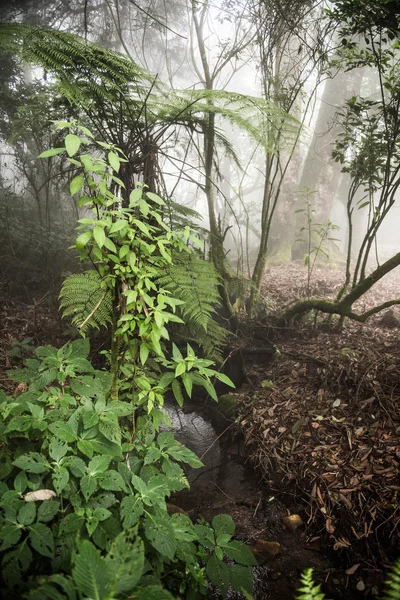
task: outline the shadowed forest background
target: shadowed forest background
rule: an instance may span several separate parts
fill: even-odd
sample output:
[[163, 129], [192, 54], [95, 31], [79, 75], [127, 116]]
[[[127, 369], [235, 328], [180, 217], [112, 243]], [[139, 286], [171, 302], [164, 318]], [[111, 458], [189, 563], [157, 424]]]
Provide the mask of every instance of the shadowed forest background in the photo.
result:
[[[2, 587], [7, 598], [225, 598], [319, 598], [310, 570], [328, 598], [400, 598], [399, 544], [400, 386], [400, 242], [400, 3], [396, 0], [139, 0], [3, 0], [0, 7], [0, 407]], [[386, 572], [395, 564], [388, 586], [382, 591]]]

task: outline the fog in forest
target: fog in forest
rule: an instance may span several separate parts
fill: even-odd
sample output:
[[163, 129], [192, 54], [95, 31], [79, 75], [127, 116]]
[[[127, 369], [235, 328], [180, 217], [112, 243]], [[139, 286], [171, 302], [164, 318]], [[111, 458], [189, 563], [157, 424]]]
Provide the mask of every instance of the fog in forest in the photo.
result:
[[[398, 252], [399, 208], [396, 181], [385, 187], [385, 148], [377, 146], [386, 121], [380, 105], [389, 88], [383, 87], [376, 66], [344, 64], [336, 25], [325, 14], [330, 3], [271, 1], [164, 2], [158, 1], [136, 3], [129, 0], [97, 1], [81, 2], [16, 2], [2, 2], [0, 20], [71, 32], [106, 49], [119, 51], [149, 74], [149, 92], [164, 97], [187, 90], [187, 106], [205, 102], [218, 107], [214, 113], [196, 113], [197, 122], [187, 126], [187, 121], [167, 116], [170, 126], [157, 133], [154, 184], [156, 190], [177, 204], [198, 213], [189, 213], [203, 240], [206, 255], [210, 249], [209, 235], [219, 237], [224, 252], [237, 276], [251, 278], [258, 288], [263, 274], [254, 274], [254, 269], [306, 260], [311, 251], [314, 263], [343, 269], [348, 255], [353, 265], [365, 240], [379, 221], [366, 257], [370, 269]], [[38, 161], [37, 154], [53, 146], [52, 122], [79, 115], [69, 104], [51, 97], [58, 78], [38, 64], [4, 53], [1, 72], [1, 231], [3, 286], [39, 284], [73, 268], [71, 253], [67, 252], [78, 211], [68, 192], [69, 172], [50, 161]], [[363, 105], [355, 112], [347, 102], [362, 98]], [[193, 90], [206, 93], [195, 101], [189, 94]], [[138, 169], [136, 180], [143, 180], [143, 173]], [[129, 128], [129, 118], [121, 129]], [[373, 168], [378, 181], [370, 176]]]
[[0, 596], [5, 599], [198, 600], [202, 598], [280, 600], [400, 598], [400, 445], [400, 0], [0, 0]]

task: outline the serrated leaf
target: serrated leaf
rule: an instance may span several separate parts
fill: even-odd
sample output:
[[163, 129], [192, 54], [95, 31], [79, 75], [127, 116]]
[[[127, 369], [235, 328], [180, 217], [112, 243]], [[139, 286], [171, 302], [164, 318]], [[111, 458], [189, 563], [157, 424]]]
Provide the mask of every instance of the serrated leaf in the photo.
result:
[[53, 558], [54, 550], [54, 540], [53, 535], [50, 529], [45, 525], [41, 523], [37, 523], [31, 526], [29, 536], [30, 542], [33, 548], [43, 556], [50, 558]]
[[100, 485], [102, 489], [112, 491], [127, 491], [125, 483], [122, 477], [118, 472], [114, 470], [109, 470], [99, 481]]
[[[239, 564], [246, 566], [253, 566], [257, 564], [257, 562], [253, 554], [248, 546], [241, 542], [236, 540], [233, 540], [226, 544], [221, 543], [224, 551], [229, 558]], [[217, 540], [218, 543], [218, 537]]]
[[181, 462], [185, 462], [194, 468], [199, 468], [203, 466], [203, 464], [194, 452], [193, 452], [186, 447], [176, 442], [174, 443], [176, 444], [166, 449], [166, 452], [176, 460]]
[[75, 559], [74, 566], [72, 570], [72, 575], [77, 588], [87, 597], [93, 600], [103, 600], [108, 596], [107, 592], [108, 582], [108, 572], [104, 560], [101, 558], [100, 551], [96, 549], [94, 545], [86, 540], [78, 546], [78, 553]]
[[111, 461], [111, 457], [107, 456], [95, 456], [89, 463], [87, 469], [90, 476], [94, 477], [102, 473], [107, 470]]
[[99, 426], [99, 431], [110, 441], [119, 445], [121, 444], [121, 430], [119, 424], [118, 417], [114, 414], [110, 412], [105, 412], [100, 415]]
[[18, 513], [18, 517], [17, 518], [18, 522], [22, 525], [31, 525], [36, 517], [36, 505], [33, 503], [25, 503], [21, 508]]
[[68, 444], [64, 443], [59, 440], [53, 440], [50, 445], [49, 448], [49, 454], [51, 458], [53, 458], [54, 461], [58, 462], [64, 457], [68, 450]]
[[44, 473], [50, 470], [50, 466], [44, 456], [38, 453], [34, 452], [30, 452], [17, 458], [12, 464], [25, 471], [29, 473], [35, 473], [37, 474]]
[[67, 485], [69, 481], [69, 472], [65, 467], [59, 466], [55, 468], [52, 478], [53, 484], [56, 491], [58, 495], [64, 490]]
[[174, 557], [176, 551], [177, 545], [173, 528], [167, 519], [155, 516], [155, 517], [145, 519], [144, 526], [145, 535], [153, 547], [162, 555], [172, 560]]
[[143, 504], [139, 496], [130, 495], [124, 497], [121, 503], [120, 515], [121, 515], [122, 523], [124, 530], [136, 525], [143, 513]]
[[57, 514], [60, 508], [60, 502], [58, 501], [49, 500], [43, 502], [38, 509], [38, 519], [37, 517], [38, 522], [42, 521], [43, 522], [48, 522], [52, 520]]
[[3, 551], [17, 544], [20, 539], [22, 532], [22, 530], [19, 525], [15, 524], [7, 525], [1, 528], [0, 533], [0, 538], [2, 541], [0, 548], [0, 551]]
[[212, 527], [214, 528], [216, 536], [223, 534], [228, 534], [233, 535], [235, 530], [235, 524], [231, 516], [226, 514], [221, 514], [214, 517], [212, 521]]
[[81, 491], [84, 496], [85, 500], [88, 501], [90, 497], [91, 497], [98, 487], [98, 483], [97, 479], [88, 475], [86, 475], [81, 478], [80, 485]]

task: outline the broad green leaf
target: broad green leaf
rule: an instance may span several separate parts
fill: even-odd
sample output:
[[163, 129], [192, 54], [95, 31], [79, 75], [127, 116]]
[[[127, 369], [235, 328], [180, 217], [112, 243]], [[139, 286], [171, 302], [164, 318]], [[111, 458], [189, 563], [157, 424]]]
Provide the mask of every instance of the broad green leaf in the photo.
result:
[[56, 421], [58, 422], [53, 423], [49, 426], [49, 430], [60, 440], [68, 443], [76, 441], [77, 438], [70, 423], [66, 423], [61, 421]]
[[182, 376], [182, 381], [184, 385], [187, 395], [188, 395], [190, 399], [192, 394], [193, 382], [190, 373], [184, 373]]
[[212, 527], [214, 528], [216, 536], [223, 534], [228, 534], [233, 535], [235, 530], [235, 524], [231, 516], [226, 514], [221, 514], [214, 517], [212, 521]]
[[229, 377], [222, 373], [216, 372], [215, 375], [216, 378], [223, 383], [233, 388], [235, 388], [236, 387]]
[[[245, 566], [253, 566], [257, 564], [257, 562], [253, 554], [248, 546], [241, 542], [236, 540], [233, 540], [226, 544], [222, 543], [220, 544], [228, 557], [238, 563]], [[218, 539], [223, 536], [218, 536], [217, 542], [218, 544]]]
[[81, 143], [81, 139], [76, 135], [72, 134], [68, 134], [65, 139], [65, 145], [68, 155], [71, 157], [76, 154], [80, 147]]
[[18, 513], [18, 522], [22, 525], [31, 525], [36, 517], [36, 507], [35, 503], [25, 503], [21, 508]]
[[97, 479], [88, 475], [86, 475], [81, 478], [80, 485], [81, 491], [84, 496], [85, 500], [88, 501], [90, 497], [91, 497], [98, 487], [98, 483]]
[[89, 231], [86, 231], [77, 237], [76, 241], [76, 245], [78, 249], [83, 247], [91, 240], [93, 233], [92, 235], [92, 230], [87, 230]]
[[39, 158], [47, 158], [52, 157], [56, 155], [58, 155], [66, 151], [66, 148], [64, 147], [59, 147], [57, 148], [53, 148], [45, 151], [41, 153], [38, 157]]
[[94, 510], [93, 515], [99, 522], [103, 521], [110, 517], [113, 514], [108, 509], [99, 507]]
[[108, 154], [108, 159], [109, 163], [114, 170], [114, 171], [119, 172], [120, 166], [120, 161], [118, 156], [112, 151], [111, 150]]
[[[139, 582], [142, 576], [145, 561], [143, 540], [137, 539], [133, 540], [131, 535], [127, 535], [125, 532], [118, 535], [111, 547], [109, 554], [112, 558], [106, 558], [109, 570], [114, 576], [114, 596], [118, 598], [121, 593], [126, 592], [129, 596], [135, 587]], [[157, 600], [162, 600], [162, 597], [158, 597]]]
[[215, 545], [215, 538], [213, 530], [210, 527], [202, 525], [195, 525], [194, 528], [199, 540], [200, 544], [207, 548], [213, 548]]
[[167, 388], [175, 378], [175, 374], [170, 372], [168, 373], [164, 373], [158, 382], [158, 385], [163, 388]]
[[20, 494], [22, 494], [25, 490], [28, 484], [28, 480], [24, 471], [22, 471], [15, 477], [14, 482], [14, 489]]
[[131, 208], [135, 206], [139, 203], [139, 201], [142, 196], [142, 190], [138, 188], [137, 188], [130, 193], [129, 201], [129, 207]]
[[170, 523], [168, 518], [164, 518], [156, 516], [151, 518], [146, 518], [144, 522], [144, 529], [146, 537], [154, 548], [162, 555], [172, 560], [174, 557], [176, 551], [177, 545], [173, 528]]
[[80, 175], [75, 176], [70, 183], [70, 193], [72, 196], [78, 192], [82, 187], [84, 183], [84, 177], [81, 173]]
[[[248, 567], [239, 565], [233, 565], [229, 568], [230, 570], [229, 575], [232, 588], [244, 594], [248, 598], [253, 598], [253, 578], [252, 569]], [[318, 598], [318, 595], [312, 600], [322, 600], [322, 598]]]
[[185, 462], [194, 468], [198, 468], [204, 466], [196, 454], [183, 445], [176, 442], [174, 443], [176, 444], [166, 449], [166, 452], [176, 460], [181, 462]]
[[78, 547], [78, 554], [75, 559], [74, 566], [72, 570], [72, 575], [77, 588], [82, 593], [88, 598], [92, 600], [105, 600], [108, 595], [107, 591], [108, 585], [108, 571], [105, 562], [101, 557], [100, 553], [91, 542], [85, 540]]
[[[110, 235], [111, 234], [119, 231], [128, 227], [128, 225], [127, 221], [123, 220], [116, 220], [111, 226], [109, 230]], [[125, 247], [128, 249], [129, 251], [129, 247]], [[123, 257], [124, 256], [120, 257], [123, 258]]]
[[105, 235], [104, 228], [98, 225], [94, 227], [93, 231], [93, 235], [95, 240], [97, 244], [100, 249], [103, 247], [105, 239]]
[[127, 529], [135, 525], [136, 525], [143, 513], [143, 504], [139, 496], [130, 495], [124, 497], [121, 503], [121, 507], [120, 511], [122, 522], [123, 528]]
[[104, 245], [107, 249], [116, 254], [117, 253], [117, 249], [114, 243], [113, 243], [111, 239], [106, 236], [105, 235], [104, 241]]
[[112, 442], [121, 445], [121, 431], [118, 419], [118, 417], [110, 411], [101, 413], [99, 423], [99, 430], [106, 438]]
[[38, 509], [38, 521], [47, 522], [52, 520], [57, 514], [60, 508], [60, 502], [53, 500], [48, 500], [42, 502]]
[[22, 530], [18, 524], [14, 524], [10, 525], [6, 525], [1, 528], [0, 533], [0, 539], [2, 542], [0, 547], [0, 551], [3, 551], [15, 545], [19, 542], [22, 532]]
[[107, 470], [111, 461], [111, 457], [107, 456], [95, 456], [89, 463], [87, 468], [90, 476], [94, 477], [102, 473]]
[[122, 477], [118, 472], [114, 470], [110, 470], [102, 476], [99, 480], [100, 485], [102, 489], [112, 491], [127, 491], [125, 483]]
[[164, 206], [165, 204], [164, 200], [163, 200], [157, 195], [152, 192], [146, 192], [146, 196], [151, 200], [157, 204], [161, 206]]
[[58, 495], [64, 490], [67, 485], [69, 481], [69, 472], [64, 466], [59, 466], [55, 468], [52, 478], [54, 488]]
[[141, 343], [140, 348], [140, 360], [142, 365], [144, 365], [146, 363], [149, 353], [149, 349], [146, 343]]
[[25, 471], [29, 473], [38, 473], [36, 474], [44, 473], [50, 470], [50, 466], [44, 456], [38, 453], [34, 452], [30, 452], [17, 458], [12, 464]]
[[47, 526], [42, 523], [37, 523], [32, 525], [30, 529], [29, 537], [32, 547], [43, 556], [53, 558], [54, 550], [54, 540], [52, 532]]
[[99, 420], [99, 416], [97, 412], [94, 410], [90, 410], [84, 413], [82, 418], [84, 426], [85, 429], [89, 429], [93, 427], [97, 424]]
[[49, 447], [49, 453], [51, 458], [57, 462], [58, 462], [64, 457], [68, 450], [68, 444], [65, 443], [55, 439], [51, 443]]
[[206, 568], [206, 572], [208, 576], [212, 583], [218, 587], [221, 591], [223, 597], [226, 598], [226, 596], [230, 586], [230, 567], [226, 565], [216, 557], [212, 556], [207, 562]]
[[182, 407], [184, 402], [184, 400], [180, 384], [179, 383], [175, 378], [172, 384], [172, 390], [174, 394], [174, 396], [179, 406]]
[[176, 378], [183, 374], [186, 370], [186, 366], [185, 361], [181, 361], [176, 367], [175, 372], [175, 376]]
[[90, 458], [92, 458], [94, 451], [94, 449], [93, 442], [89, 440], [78, 440], [77, 445], [78, 449], [86, 456]]

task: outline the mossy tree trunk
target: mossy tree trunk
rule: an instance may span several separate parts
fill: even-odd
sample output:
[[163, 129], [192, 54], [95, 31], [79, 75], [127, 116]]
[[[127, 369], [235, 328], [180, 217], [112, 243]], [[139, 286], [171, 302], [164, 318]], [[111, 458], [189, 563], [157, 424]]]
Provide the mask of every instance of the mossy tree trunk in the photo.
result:
[[282, 322], [291, 325], [295, 318], [313, 310], [317, 310], [327, 314], [338, 315], [342, 317], [346, 317], [359, 322], [364, 322], [373, 315], [376, 314], [389, 307], [400, 304], [400, 299], [396, 299], [380, 304], [365, 312], [360, 314], [356, 313], [352, 310], [354, 303], [362, 297], [367, 292], [381, 279], [391, 271], [400, 265], [400, 252], [399, 252], [377, 268], [367, 277], [360, 282], [348, 293], [339, 300], [332, 301], [321, 298], [312, 298], [297, 302], [290, 307], [281, 317]]

